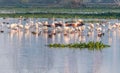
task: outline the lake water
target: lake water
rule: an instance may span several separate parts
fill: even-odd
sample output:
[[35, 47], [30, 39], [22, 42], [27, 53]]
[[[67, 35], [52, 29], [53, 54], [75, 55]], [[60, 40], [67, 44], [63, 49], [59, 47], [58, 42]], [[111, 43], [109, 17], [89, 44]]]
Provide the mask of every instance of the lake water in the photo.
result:
[[[22, 31], [14, 33], [10, 33], [6, 31], [4, 33], [0, 33], [0, 73], [120, 73], [120, 34], [120, 30], [114, 30], [116, 31], [111, 31], [111, 33], [106, 33], [104, 34], [106, 35], [101, 38], [95, 36], [97, 35], [92, 36], [94, 37], [83, 36], [79, 36], [78, 38], [78, 33], [70, 34], [67, 36], [63, 36], [63, 34], [61, 33], [54, 35], [50, 38], [49, 38], [47, 33], [42, 33], [38, 36], [39, 35], [34, 35], [30, 32], [28, 31], [26, 32]], [[97, 50], [91, 51], [86, 49], [80, 50], [81, 49], [57, 48], [50, 48], [47, 46], [46, 45], [50, 43], [70, 43], [83, 41], [84, 42], [90, 41], [91, 40], [101, 40], [103, 43], [108, 44], [111, 46], [111, 47], [103, 49], [104, 50], [98, 51]], [[8, 20], [10, 23], [14, 22], [18, 22], [14, 19]], [[117, 21], [115, 20], [109, 20], [112, 21]], [[1, 18], [0, 20], [3, 21]]]

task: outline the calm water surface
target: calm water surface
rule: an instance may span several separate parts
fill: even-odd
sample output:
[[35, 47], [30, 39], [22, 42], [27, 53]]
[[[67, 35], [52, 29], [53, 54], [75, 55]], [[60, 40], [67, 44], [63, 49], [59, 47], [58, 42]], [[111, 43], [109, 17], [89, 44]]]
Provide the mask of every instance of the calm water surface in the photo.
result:
[[[94, 37], [82, 36], [76, 36], [78, 35], [77, 33], [71, 34], [68, 36], [63, 36], [63, 34], [61, 33], [55, 35], [51, 38], [48, 37], [46, 33], [42, 33], [38, 36], [39, 35], [34, 35], [30, 32], [29, 31], [25, 32], [23, 31], [15, 33], [3, 32], [5, 33], [0, 33], [0, 73], [120, 73], [120, 44], [119, 46], [120, 40], [120, 30], [116, 30], [109, 33], [111, 34], [105, 33], [105, 36], [100, 39], [100, 38], [93, 36]], [[74, 49], [64, 48], [66, 49], [58, 48], [50, 48], [46, 46], [47, 44], [52, 43], [70, 43], [83, 41], [84, 42], [90, 41], [91, 40], [100, 40], [106, 44], [112, 45], [111, 46], [111, 47], [103, 49], [102, 51], [95, 51], [97, 50], [91, 51], [86, 49], [82, 50], [78, 49]]]

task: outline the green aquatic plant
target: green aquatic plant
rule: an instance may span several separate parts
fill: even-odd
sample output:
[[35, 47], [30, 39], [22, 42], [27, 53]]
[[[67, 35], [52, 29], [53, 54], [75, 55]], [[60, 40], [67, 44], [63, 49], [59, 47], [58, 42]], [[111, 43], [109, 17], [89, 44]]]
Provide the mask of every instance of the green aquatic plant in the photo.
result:
[[110, 45], [107, 45], [101, 42], [97, 42], [91, 41], [87, 43], [81, 43], [83, 42], [78, 43], [64, 44], [56, 44], [58, 43], [52, 44], [47, 45], [51, 48], [63, 48], [68, 47], [69, 48], [73, 48], [86, 49], [87, 48], [89, 50], [102, 50], [104, 48], [110, 47]]

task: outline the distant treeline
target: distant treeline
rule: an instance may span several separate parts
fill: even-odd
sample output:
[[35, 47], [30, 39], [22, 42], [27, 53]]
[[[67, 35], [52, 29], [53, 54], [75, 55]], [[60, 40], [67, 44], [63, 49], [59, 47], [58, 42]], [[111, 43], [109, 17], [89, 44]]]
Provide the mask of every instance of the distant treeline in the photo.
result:
[[20, 5], [21, 7], [24, 6], [22, 7], [27, 6], [55, 6], [53, 5], [62, 6], [77, 7], [83, 6], [83, 7], [88, 4], [99, 4], [97, 3], [104, 4], [115, 4], [117, 0], [0, 0], [0, 6], [15, 6], [19, 7]]

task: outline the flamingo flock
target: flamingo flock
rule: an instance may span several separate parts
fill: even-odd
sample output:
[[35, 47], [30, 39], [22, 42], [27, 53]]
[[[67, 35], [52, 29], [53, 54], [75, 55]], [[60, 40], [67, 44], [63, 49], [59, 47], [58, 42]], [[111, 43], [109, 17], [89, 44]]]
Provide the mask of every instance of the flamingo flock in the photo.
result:
[[[69, 34], [78, 33], [79, 33], [79, 36], [81, 36], [83, 32], [86, 36], [90, 36], [94, 33], [92, 32], [97, 33], [97, 36], [100, 37], [104, 36], [106, 32], [111, 32], [117, 29], [119, 29], [120, 31], [120, 24], [119, 22], [117, 23], [104, 22], [100, 23], [84, 23], [84, 21], [80, 19], [79, 21], [79, 19], [76, 21], [71, 23], [67, 22], [64, 21], [66, 20], [58, 21], [53, 20], [52, 23], [50, 23], [47, 21], [40, 21], [34, 22], [34, 20], [30, 20], [28, 23], [27, 20], [28, 19], [22, 20], [24, 19], [20, 17], [19, 22], [17, 23], [1, 22], [0, 25], [0, 32], [3, 33], [4, 33], [6, 27], [6, 29], [10, 32], [15, 31], [13, 32], [25, 31], [29, 31], [33, 34], [37, 34], [40, 35], [40, 33], [48, 33], [48, 36], [56, 35], [58, 33], [63, 33], [65, 37], [66, 36]], [[26, 23], [24, 24], [22, 24], [23, 21], [26, 21]]]

